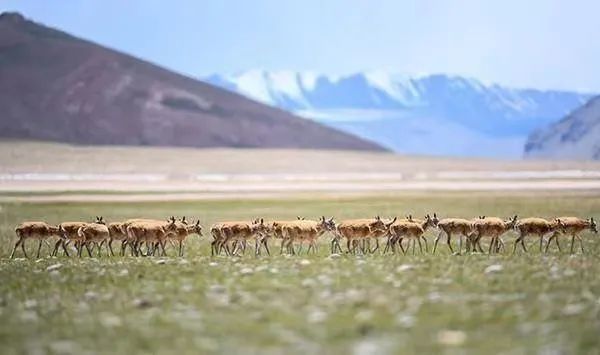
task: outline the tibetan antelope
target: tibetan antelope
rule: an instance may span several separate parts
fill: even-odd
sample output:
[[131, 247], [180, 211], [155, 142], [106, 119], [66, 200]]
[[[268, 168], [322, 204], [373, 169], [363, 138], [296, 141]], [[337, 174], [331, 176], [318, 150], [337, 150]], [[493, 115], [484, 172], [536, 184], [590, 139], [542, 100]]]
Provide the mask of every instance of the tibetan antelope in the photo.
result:
[[[270, 254], [267, 241], [269, 238], [280, 239], [280, 255], [283, 254], [284, 247], [288, 244], [283, 235], [282, 225], [289, 223], [294, 221], [292, 220], [278, 220], [266, 223], [267, 229], [266, 235], [268, 236], [263, 239], [268, 254]], [[296, 216], [296, 220], [305, 220], [305, 217]]]
[[109, 231], [109, 237], [108, 246], [110, 250], [111, 254], [115, 255], [112, 248], [113, 241], [121, 241], [121, 250], [120, 255], [123, 256], [125, 255], [126, 242], [127, 236], [126, 228], [124, 228], [124, 222], [113, 222], [106, 225]]
[[[389, 250], [391, 250], [395, 252], [395, 245], [398, 244], [402, 251], [403, 249], [402, 245], [397, 243], [398, 239], [399, 238], [396, 238], [392, 237], [391, 233], [389, 233], [389, 227], [388, 229], [386, 246], [383, 252], [384, 253], [385, 253]], [[419, 224], [423, 224], [424, 220], [416, 218], [415, 217], [414, 219], [412, 215], [407, 215], [403, 221], [412, 222]], [[422, 234], [421, 239], [424, 243], [426, 252], [428, 252], [428, 243], [427, 238], [423, 235]]]
[[529, 235], [539, 236], [540, 240], [540, 253], [542, 250], [544, 236], [550, 233], [560, 231], [564, 233], [564, 225], [560, 219], [555, 219], [550, 221], [540, 218], [525, 218], [517, 221], [515, 228], [519, 234], [517, 238], [514, 242], [512, 254], [514, 254], [519, 243], [521, 244], [523, 250], [527, 252], [524, 241], [525, 237]]
[[467, 248], [469, 250], [470, 245], [474, 250], [477, 246], [481, 252], [482, 250], [480, 240], [484, 237], [490, 237], [490, 244], [488, 249], [488, 253], [497, 252], [499, 251], [501, 247], [504, 248], [504, 243], [502, 240], [501, 236], [510, 230], [514, 228], [517, 222], [517, 215], [516, 215], [506, 220], [500, 219], [502, 218], [481, 216], [479, 218], [472, 221], [473, 227], [473, 231], [467, 239], [468, 243]]
[[573, 253], [574, 251], [574, 243], [576, 238], [579, 241], [582, 253], [584, 252], [583, 243], [580, 233], [587, 229], [594, 233], [598, 233], [597, 226], [596, 222], [592, 216], [590, 219], [583, 219], [576, 217], [560, 217], [558, 218], [564, 226], [562, 230], [557, 231], [552, 234], [548, 240], [545, 248], [545, 252], [547, 252], [551, 241], [554, 240], [560, 252], [561, 250], [558, 240], [558, 237], [561, 233], [571, 237], [571, 245], [570, 252]]
[[289, 222], [281, 225], [282, 232], [284, 240], [286, 240], [288, 249], [295, 253], [293, 243], [298, 241], [302, 246], [302, 243], [307, 242], [309, 246], [307, 252], [308, 254], [312, 248], [314, 254], [318, 252], [317, 239], [327, 232], [334, 231], [336, 227], [333, 218], [327, 219], [323, 215], [318, 221], [308, 220], [298, 220]]
[[180, 222], [174, 223], [168, 225], [167, 230], [171, 232], [168, 236], [169, 239], [177, 241], [179, 249], [178, 255], [182, 257], [184, 254], [184, 249], [185, 247], [184, 242], [190, 234], [196, 234], [200, 237], [203, 236], [202, 232], [202, 228], [199, 220], [189, 226], [184, 216]]
[[[395, 222], [396, 218], [391, 222], [387, 223], [378, 216], [374, 218], [368, 219], [354, 219], [341, 221], [336, 228], [332, 242], [332, 251], [341, 250], [339, 243], [339, 239], [346, 238], [347, 252], [350, 253], [355, 253], [359, 243], [374, 235], [383, 236], [387, 233], [389, 226]], [[364, 253], [364, 246], [362, 250]]]
[[[238, 250], [244, 252], [248, 240], [255, 239], [255, 253], [257, 256], [259, 252], [258, 248], [268, 228], [263, 219], [258, 219], [250, 222], [246, 221], [232, 221], [216, 223], [211, 228], [211, 234], [213, 238], [211, 245], [213, 255], [219, 255], [223, 249], [230, 255], [237, 255]], [[232, 249], [229, 248], [230, 243]]]
[[[87, 248], [87, 246], [96, 246], [98, 249], [98, 256], [102, 256], [101, 255], [102, 246], [106, 243], [107, 253], [113, 253], [108, 246], [110, 236], [108, 227], [102, 223], [89, 223], [84, 226], [80, 227], [77, 232], [78, 236], [82, 239]], [[99, 222], [103, 222], [101, 219]]]
[[[69, 256], [66, 247], [72, 242], [77, 252], [78, 256], [81, 256], [82, 248], [85, 247], [90, 257], [92, 256], [91, 250], [88, 244], [84, 243], [84, 238], [79, 235], [78, 232], [79, 228], [84, 227], [91, 222], [79, 222], [63, 222], [59, 224], [59, 231], [61, 238], [56, 243], [52, 252], [52, 256], [57, 256], [60, 246], [68, 257]], [[103, 223], [103, 218], [96, 215], [95, 223]]]
[[[121, 227], [122, 232], [126, 235], [125, 239], [122, 241], [121, 252], [123, 255], [128, 245], [131, 251], [131, 255], [134, 256], [144, 255], [141, 250], [142, 245], [146, 243], [146, 256], [151, 250], [154, 251], [155, 247], [154, 241], [136, 239], [137, 235], [144, 232], [140, 229], [144, 224], [165, 226], [175, 222], [175, 217], [171, 216], [166, 221], [162, 220], [140, 218], [130, 219], [122, 222]], [[134, 234], [130, 234], [128, 230], [131, 225], [136, 225], [136, 227], [138, 234]]]
[[[447, 245], [451, 253], [454, 253], [451, 243], [451, 238], [453, 234], [459, 236], [459, 245], [458, 254], [462, 253], [462, 243], [463, 237], [468, 240], [468, 236], [473, 232], [473, 221], [459, 218], [446, 218], [441, 220], [437, 223], [437, 227], [441, 230], [440, 231], [434, 242], [433, 253], [435, 253], [439, 239], [445, 234], [447, 237]], [[469, 243], [467, 240], [467, 246]]]
[[128, 237], [127, 242], [133, 244], [131, 245], [136, 255], [143, 255], [140, 248], [143, 242], [146, 244], [147, 248], [146, 256], [153, 255], [157, 249], [162, 248], [161, 255], [166, 255], [165, 246], [168, 236], [171, 232], [169, 230], [170, 226], [176, 223], [175, 217], [171, 217], [168, 221], [137, 221], [128, 224], [127, 231]]
[[[433, 218], [429, 214], [425, 216], [424, 220], [417, 220], [409, 219], [397, 221], [389, 226], [390, 240], [390, 247], [395, 253], [395, 245], [397, 244], [405, 255], [412, 241], [413, 251], [414, 255], [416, 242], [417, 244], [418, 242], [421, 253], [423, 250], [421, 240], [425, 231], [429, 228], [437, 226], [438, 220], [435, 213]], [[409, 241], [406, 251], [402, 246], [402, 241], [407, 238]]]
[[39, 259], [42, 242], [54, 236], [60, 237], [59, 228], [56, 226], [52, 226], [45, 222], [39, 222], [26, 222], [22, 223], [15, 228], [15, 232], [18, 238], [11, 253], [10, 258], [14, 257], [16, 249], [20, 246], [25, 257], [28, 257], [25, 248], [25, 241], [29, 239], [38, 240], [38, 245], [36, 257]]

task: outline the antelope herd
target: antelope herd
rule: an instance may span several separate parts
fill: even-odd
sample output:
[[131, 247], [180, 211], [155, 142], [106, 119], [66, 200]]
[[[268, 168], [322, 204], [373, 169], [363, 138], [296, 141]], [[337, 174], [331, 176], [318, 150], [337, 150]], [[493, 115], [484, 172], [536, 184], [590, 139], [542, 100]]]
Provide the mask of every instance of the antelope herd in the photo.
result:
[[[333, 218], [322, 217], [316, 221], [298, 217], [294, 220], [266, 221], [262, 218], [251, 221], [227, 221], [214, 224], [211, 228], [211, 255], [238, 255], [245, 252], [248, 245], [253, 242], [255, 255], [260, 255], [263, 249], [270, 256], [269, 242], [271, 238], [280, 240], [280, 253], [296, 254], [301, 252], [304, 244], [308, 246], [307, 253], [318, 253], [318, 239], [328, 233], [331, 237], [331, 253], [374, 253], [380, 249], [380, 239], [386, 241], [382, 253], [396, 253], [399, 248], [405, 255], [412, 244], [413, 255], [417, 244], [421, 253], [430, 251], [425, 231], [437, 229], [438, 233], [434, 240], [432, 252], [436, 253], [439, 240], [445, 237], [449, 252], [455, 253], [452, 244], [452, 236], [458, 237], [458, 254], [462, 253], [464, 239], [466, 252], [476, 251], [485, 252], [480, 243], [484, 238], [489, 240], [488, 255], [506, 250], [502, 236], [512, 230], [517, 234], [511, 253], [515, 253], [519, 244], [526, 253], [525, 238], [529, 236], [538, 237], [540, 252], [547, 252], [553, 240], [560, 252], [559, 236], [571, 237], [571, 253], [573, 253], [576, 239], [584, 253], [581, 233], [586, 230], [598, 233], [595, 218], [560, 217], [549, 220], [538, 218], [518, 219], [517, 215], [505, 220], [495, 217], [480, 216], [474, 219], [449, 218], [439, 219], [435, 213], [420, 220], [409, 215], [403, 219], [396, 218], [385, 220], [378, 216], [374, 218], [345, 220], [336, 223]], [[183, 256], [187, 236], [195, 234], [202, 237], [202, 228], [199, 220], [189, 224], [185, 217], [178, 219], [171, 217], [166, 220], [134, 219], [106, 224], [103, 217], [96, 217], [95, 222], [63, 222], [56, 226], [43, 222], [24, 222], [16, 228], [17, 239], [10, 257], [14, 257], [19, 246], [26, 257], [25, 240], [37, 240], [37, 259], [44, 242], [55, 241], [51, 256], [57, 256], [61, 251], [69, 257], [69, 247], [81, 257], [85, 248], [90, 258], [95, 251], [99, 257], [105, 247], [107, 255], [114, 256], [113, 242], [120, 241], [120, 255], [124, 256], [128, 249], [132, 256], [167, 255], [166, 247], [169, 243], [176, 248], [179, 256]], [[346, 243], [346, 251], [340, 243], [343, 239]], [[548, 237], [544, 249], [544, 238]]]

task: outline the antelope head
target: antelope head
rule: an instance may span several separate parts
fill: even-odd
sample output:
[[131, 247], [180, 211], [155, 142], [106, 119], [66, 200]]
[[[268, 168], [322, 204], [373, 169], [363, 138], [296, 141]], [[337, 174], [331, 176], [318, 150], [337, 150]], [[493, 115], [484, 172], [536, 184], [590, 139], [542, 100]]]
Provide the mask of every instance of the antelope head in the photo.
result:
[[386, 226], [384, 222], [380, 217], [378, 214], [374, 219], [374, 221], [370, 223], [370, 227], [374, 230], [380, 230], [382, 231], [386, 230]]
[[96, 220], [95, 223], [97, 224], [101, 224], [105, 225], [106, 224], [104, 220], [103, 221], [103, 216], [96, 216]]
[[181, 220], [179, 221], [185, 225], [189, 224], [188, 223], [185, 216], [184, 216], [180, 219]]
[[598, 232], [597, 226], [596, 222], [592, 216], [589, 221], [590, 226], [590, 230], [595, 233], [597, 234]]
[[519, 216], [515, 215], [511, 218], [508, 218], [510, 219], [504, 221], [505, 225], [506, 225], [507, 229], [514, 229], [515, 226], [517, 222], [518, 217]]
[[202, 232], [202, 227], [200, 224], [200, 220], [197, 220], [194, 224], [190, 226], [192, 232], [196, 233], [200, 237], [204, 236], [203, 235]]
[[432, 218], [428, 213], [425, 217], [424, 224], [423, 226], [425, 230], [428, 227], [437, 227], [439, 220], [437, 217], [437, 216], [434, 212], [434, 216]]
[[331, 219], [326, 219], [325, 215], [324, 217], [323, 215], [319, 220], [318, 227], [319, 229], [327, 231], [331, 231], [335, 230], [336, 226], [333, 217], [329, 218]]
[[261, 237], [265, 236], [268, 229], [266, 223], [265, 225], [264, 220], [265, 219], [261, 218], [253, 221], [252, 226], [252, 230], [254, 233], [258, 233]]

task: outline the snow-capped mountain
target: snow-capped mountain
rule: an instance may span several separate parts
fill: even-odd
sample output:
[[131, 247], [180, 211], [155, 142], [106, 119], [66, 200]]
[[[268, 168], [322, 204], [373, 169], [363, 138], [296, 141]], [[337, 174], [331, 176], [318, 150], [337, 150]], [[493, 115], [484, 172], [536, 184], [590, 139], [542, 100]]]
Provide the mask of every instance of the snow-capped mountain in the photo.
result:
[[251, 70], [233, 75], [213, 75], [203, 79], [209, 82], [260, 101], [363, 137], [384, 145], [398, 152], [422, 154], [474, 156], [521, 157], [526, 137], [534, 130], [562, 118], [591, 98], [591, 94], [561, 91], [546, 91], [531, 89], [513, 89], [494, 84], [484, 84], [476, 80], [457, 76], [437, 75], [410, 77], [378, 71], [358, 73], [346, 76], [335, 77], [309, 72]]

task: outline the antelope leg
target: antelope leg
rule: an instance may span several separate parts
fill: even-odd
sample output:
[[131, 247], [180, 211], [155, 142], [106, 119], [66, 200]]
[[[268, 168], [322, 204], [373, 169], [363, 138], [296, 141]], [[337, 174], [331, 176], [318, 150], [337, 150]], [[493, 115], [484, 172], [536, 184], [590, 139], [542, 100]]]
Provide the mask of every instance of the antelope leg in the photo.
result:
[[23, 239], [24, 238], [20, 237], [19, 238], [15, 244], [10, 256], [11, 259], [14, 258], [15, 253], [18, 246], [20, 246], [23, 241]]

